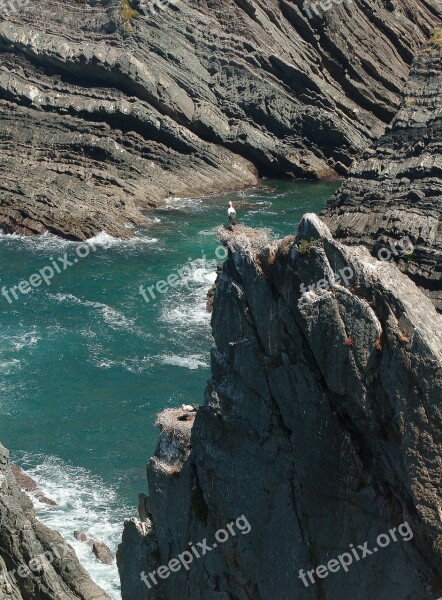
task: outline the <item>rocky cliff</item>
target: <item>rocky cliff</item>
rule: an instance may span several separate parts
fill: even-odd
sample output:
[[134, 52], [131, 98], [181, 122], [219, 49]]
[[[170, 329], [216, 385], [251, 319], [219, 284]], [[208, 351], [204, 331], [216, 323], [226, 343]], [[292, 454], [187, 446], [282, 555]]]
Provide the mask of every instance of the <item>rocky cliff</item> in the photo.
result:
[[166, 196], [196, 195], [254, 185], [258, 175], [329, 178], [347, 173], [354, 157], [382, 134], [397, 110], [413, 56], [440, 19], [441, 9], [438, 0], [349, 0], [327, 4], [319, 9], [301, 0], [197, 0], [149, 3], [131, 5], [129, 0], [41, 0], [38, 4], [15, 0], [18, 11], [5, 14], [0, 22], [0, 112], [3, 124], [0, 136], [0, 168], [1, 180], [0, 225], [5, 231], [29, 234], [50, 231], [68, 238], [85, 239], [102, 230], [117, 236], [130, 236], [127, 224], [143, 224], [147, 219], [145, 211]]
[[[350, 244], [364, 244], [375, 255], [384, 247], [399, 249], [395, 254], [399, 268], [424, 289], [433, 300], [438, 310], [442, 311], [442, 79], [442, 29], [437, 29], [426, 50], [420, 53], [413, 65], [400, 110], [385, 135], [378, 140], [351, 169], [347, 180], [328, 204], [323, 216], [336, 238]], [[405, 244], [406, 249], [414, 248], [412, 253], [404, 254], [399, 248], [400, 242], [407, 237], [412, 244]]]
[[60, 535], [42, 524], [36, 519], [32, 503], [25, 494], [20, 491], [9, 463], [9, 455], [6, 449], [0, 444], [0, 600], [110, 600], [106, 593], [94, 584], [87, 573], [78, 561], [74, 551]]
[[[240, 226], [220, 233], [230, 253], [216, 283], [212, 322], [215, 347], [212, 352], [212, 376], [196, 416], [169, 410], [159, 416], [160, 443], [148, 467], [149, 496], [140, 497], [140, 520], [127, 521], [118, 557], [124, 600], [173, 600], [179, 596], [194, 600], [288, 600], [292, 598], [330, 600], [432, 600], [442, 596], [442, 319], [432, 302], [410, 277], [397, 268], [393, 251], [389, 262], [372, 256], [367, 246], [416, 233], [399, 218], [414, 214], [421, 227], [428, 209], [428, 225], [418, 233], [413, 264], [422, 269], [426, 255], [437, 262], [438, 183], [439, 139], [433, 125], [439, 100], [431, 91], [437, 89], [440, 72], [439, 49], [433, 46], [417, 57], [408, 90], [417, 85], [418, 73], [429, 83], [429, 91], [421, 91], [415, 115], [426, 119], [416, 127], [428, 151], [422, 157], [403, 159], [416, 140], [406, 103], [398, 115], [407, 115], [402, 134], [395, 133], [401, 120], [397, 117], [389, 138], [395, 145], [397, 171], [407, 163], [416, 176], [397, 183], [393, 168], [384, 178], [354, 176], [339, 193], [355, 211], [344, 227], [345, 213], [330, 203], [329, 219], [346, 243], [334, 237], [324, 222], [314, 215], [305, 215], [296, 235], [266, 246], [260, 233]], [[381, 202], [365, 210], [358, 195], [352, 205], [349, 187], [368, 189], [371, 178], [374, 197], [385, 197], [395, 185], [413, 202], [413, 213], [403, 199], [398, 206], [398, 229], [381, 236]], [[376, 171], [381, 150], [370, 152], [352, 172], [368, 172], [365, 162], [371, 157]], [[241, 516], [251, 525], [246, 534], [234, 527]], [[352, 224], [366, 218], [366, 227], [352, 233]], [[424, 65], [432, 66], [424, 75]]]
[[[160, 415], [161, 441], [148, 469], [150, 496], [142, 498], [141, 523], [127, 522], [119, 555], [124, 600], [159, 598], [285, 600], [290, 598], [420, 600], [440, 597], [442, 578], [442, 420], [442, 322], [430, 300], [393, 264], [376, 260], [365, 248], [345, 246], [334, 240], [326, 226], [314, 215], [305, 216], [296, 235], [259, 250], [252, 234], [231, 235], [228, 240], [232, 251], [217, 282], [212, 326], [216, 347], [212, 353], [212, 373], [203, 404], [193, 421], [180, 425], [180, 411]], [[244, 514], [252, 528], [246, 536], [238, 533], [177, 572], [171, 572], [149, 588], [139, 576], [156, 570], [205, 538], [211, 547], [218, 532]], [[308, 572], [367, 542], [371, 553], [348, 569], [305, 586], [298, 571]], [[414, 536], [373, 552], [377, 537], [407, 522]]]

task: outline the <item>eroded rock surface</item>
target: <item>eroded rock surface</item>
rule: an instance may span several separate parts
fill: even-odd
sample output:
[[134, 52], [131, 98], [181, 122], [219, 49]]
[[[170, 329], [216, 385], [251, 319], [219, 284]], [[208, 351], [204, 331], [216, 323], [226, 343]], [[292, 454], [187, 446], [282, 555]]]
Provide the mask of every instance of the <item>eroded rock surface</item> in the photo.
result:
[[112, 552], [108, 546], [102, 542], [94, 542], [92, 548], [93, 552], [96, 557], [101, 563], [110, 565], [114, 563], [115, 558]]
[[255, 185], [258, 175], [329, 178], [347, 173], [354, 157], [382, 133], [396, 112], [413, 56], [440, 19], [441, 10], [439, 0], [348, 0], [309, 20], [302, 1], [231, 0], [175, 2], [125, 23], [121, 0], [91, 0], [87, 2], [44, 0], [37, 7], [31, 2], [15, 14], [0, 21], [0, 110], [2, 125], [0, 137], [0, 225], [5, 231], [29, 234], [49, 231], [68, 238], [85, 239], [105, 230], [112, 235], [123, 237], [132, 235], [126, 226], [147, 223], [145, 211], [164, 197], [197, 195]]
[[402, 239], [408, 238], [414, 250], [406, 255], [399, 251], [397, 257], [393, 255], [400, 269], [426, 291], [438, 309], [442, 312], [442, 41], [440, 28], [429, 44], [416, 58], [405, 90], [404, 101], [388, 132], [367, 151], [362, 159], [354, 164], [346, 181], [330, 201], [323, 215], [337, 239], [353, 244], [364, 244], [375, 255], [383, 248], [398, 248]]
[[0, 600], [109, 600], [108, 595], [94, 583], [79, 562], [74, 551], [59, 534], [40, 523], [35, 517], [35, 513], [31, 501], [19, 488], [11, 469], [8, 452], [0, 443]]
[[[253, 528], [247, 535], [238, 534], [197, 560], [148, 589], [137, 570], [128, 571], [127, 558], [134, 549], [127, 530], [119, 555], [124, 600], [161, 598], [283, 600], [292, 598], [414, 600], [440, 598], [442, 579], [441, 477], [442, 473], [442, 319], [429, 299], [395, 265], [372, 258], [366, 248], [345, 246], [334, 240], [328, 228], [314, 215], [306, 215], [296, 235], [259, 250], [231, 232], [229, 258], [217, 280], [212, 325], [216, 347], [212, 353], [212, 376], [191, 431], [176, 436], [172, 418], [163, 431], [158, 449], [148, 468], [150, 497], [145, 500], [145, 530], [137, 529], [138, 568], [148, 573], [204, 538], [212, 545], [216, 531], [244, 514]], [[308, 571], [367, 541], [372, 550], [378, 536], [407, 521], [414, 535], [410, 541], [399, 540], [343, 570], [306, 587], [298, 576], [299, 568]]]
[[11, 464], [10, 467], [13, 475], [20, 489], [32, 494], [33, 496], [41, 502], [48, 505], [55, 506], [56, 502], [45, 495], [39, 488], [38, 484], [17, 465]]

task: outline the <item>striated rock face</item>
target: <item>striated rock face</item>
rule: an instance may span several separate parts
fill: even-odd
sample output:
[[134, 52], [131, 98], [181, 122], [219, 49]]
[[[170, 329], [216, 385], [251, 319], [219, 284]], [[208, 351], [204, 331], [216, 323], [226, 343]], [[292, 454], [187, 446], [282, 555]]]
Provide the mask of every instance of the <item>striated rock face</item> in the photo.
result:
[[[167, 411], [159, 416], [161, 438], [155, 455], [148, 466], [149, 496], [140, 497], [140, 519], [127, 522], [117, 558], [122, 582], [123, 600], [173, 600], [180, 596], [195, 600], [314, 600], [373, 600], [441, 600], [442, 586], [442, 317], [437, 313], [440, 272], [440, 49], [436, 39], [415, 61], [402, 108], [385, 137], [352, 169], [350, 179], [330, 202], [323, 216], [335, 234], [316, 215], [305, 215], [295, 235], [269, 245], [262, 233], [240, 226], [221, 231], [220, 237], [230, 254], [211, 291], [212, 325], [216, 347], [212, 352], [212, 377], [194, 421], [182, 424], [180, 411]], [[392, 261], [381, 261], [369, 254], [389, 246]], [[406, 235], [415, 248], [412, 253], [394, 251]], [[234, 529], [238, 517], [246, 519], [251, 528], [245, 533]], [[219, 529], [229, 532], [226, 539], [220, 542]], [[206, 549], [198, 559], [192, 549]]]
[[382, 134], [396, 112], [413, 56], [442, 16], [439, 0], [347, 0], [309, 18], [301, 0], [230, 0], [177, 2], [124, 23], [123, 13], [128, 18], [126, 0], [88, 0], [84, 2], [43, 0], [36, 11], [33, 2], [0, 21], [0, 114], [3, 122], [0, 138], [0, 168], [1, 180], [0, 225], [5, 231], [29, 234], [50, 231], [68, 238], [85, 239], [103, 230], [123, 238], [131, 234], [125, 225], [146, 223], [145, 210], [167, 196], [195, 195], [255, 185], [258, 174], [275, 176], [333, 178], [347, 172], [354, 157]]
[[[417, 600], [440, 598], [442, 587], [442, 319], [429, 299], [395, 265], [372, 258], [366, 248], [341, 245], [316, 215], [305, 215], [296, 235], [261, 249], [244, 244], [244, 230], [228, 239], [231, 252], [217, 281], [212, 326], [216, 347], [212, 353], [212, 376], [193, 426], [185, 428], [172, 411], [160, 417], [161, 441], [148, 469], [150, 496], [144, 499], [143, 524], [127, 524], [118, 558], [123, 587], [123, 600], [159, 599], [226, 600], [352, 599]], [[139, 576], [155, 570], [205, 538], [211, 547], [218, 531], [243, 514], [252, 527], [247, 536], [238, 532], [178, 572], [171, 572], [150, 589]], [[335, 559], [366, 542], [371, 554], [340, 570], [305, 586], [299, 575]], [[381, 548], [376, 536], [390, 532], [406, 522], [407, 534]], [[130, 570], [128, 559], [137, 551], [137, 567]]]
[[388, 131], [351, 169], [348, 179], [329, 202], [323, 216], [336, 238], [351, 244], [364, 244], [375, 255], [381, 247], [390, 246], [395, 247], [404, 237], [408, 237], [414, 247], [413, 254], [398, 258], [398, 267], [423, 288], [434, 302], [438, 310], [442, 311], [442, 47], [438, 32], [428, 46], [419, 54], [414, 63], [401, 108]]
[[73, 550], [60, 535], [42, 524], [36, 519], [31, 501], [20, 490], [11, 469], [7, 450], [0, 444], [0, 600], [109, 600], [108, 595], [92, 582], [88, 574], [80, 564]]

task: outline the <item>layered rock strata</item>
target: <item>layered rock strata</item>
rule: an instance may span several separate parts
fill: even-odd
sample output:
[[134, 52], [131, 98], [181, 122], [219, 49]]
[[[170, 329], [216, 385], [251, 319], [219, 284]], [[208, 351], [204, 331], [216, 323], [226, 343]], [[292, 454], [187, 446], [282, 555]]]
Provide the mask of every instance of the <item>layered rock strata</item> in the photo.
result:
[[[240, 226], [219, 236], [230, 252], [211, 294], [212, 326], [216, 348], [212, 351], [212, 377], [193, 425], [176, 436], [172, 413], [160, 418], [161, 441], [148, 468], [149, 496], [140, 500], [140, 520], [126, 524], [118, 559], [124, 600], [171, 600], [179, 595], [194, 600], [257, 600], [322, 599], [440, 600], [442, 589], [442, 318], [438, 313], [437, 283], [440, 272], [440, 51], [437, 33], [428, 47], [416, 58], [401, 110], [378, 148], [370, 149], [323, 213], [336, 237], [316, 215], [305, 215], [295, 235], [269, 245], [262, 234]], [[203, 539], [211, 549], [177, 573], [162, 567]], [[246, 537], [236, 533], [214, 548], [217, 532], [243, 514], [252, 526]], [[347, 552], [352, 566], [318, 575], [317, 566], [331, 564]], [[371, 256], [381, 249], [390, 249], [388, 261]], [[406, 236], [413, 245], [413, 251], [399, 244]], [[137, 555], [136, 569], [128, 567], [132, 556]], [[409, 532], [398, 539], [398, 530]]]
[[347, 172], [355, 156], [381, 134], [396, 112], [413, 56], [441, 18], [439, 0], [349, 0], [309, 14], [302, 1], [233, 0], [174, 2], [161, 9], [150, 3], [144, 10], [126, 0], [46, 1], [20, 4], [20, 10], [0, 20], [0, 113], [3, 125], [0, 137], [0, 225], [4, 231], [30, 234], [48, 231], [72, 239], [86, 239], [104, 230], [113, 236], [130, 237], [130, 226], [147, 223], [146, 211], [164, 197], [197, 195], [255, 185], [258, 174], [274, 176], [332, 178]]
[[[434, 33], [428, 46], [416, 58], [406, 88], [402, 105], [386, 134], [377, 141], [352, 168], [345, 182], [328, 204], [322, 216], [337, 238], [349, 244], [363, 244], [375, 255], [387, 248], [393, 250], [393, 257], [401, 270], [426, 291], [438, 309], [442, 312], [442, 29]], [[400, 244], [405, 237], [410, 241]]]

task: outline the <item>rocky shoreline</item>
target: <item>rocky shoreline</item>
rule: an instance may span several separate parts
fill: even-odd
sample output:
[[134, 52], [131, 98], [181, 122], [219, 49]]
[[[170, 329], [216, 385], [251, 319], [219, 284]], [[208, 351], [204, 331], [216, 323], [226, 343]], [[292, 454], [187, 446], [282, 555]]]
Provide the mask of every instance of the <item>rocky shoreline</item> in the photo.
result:
[[[31, 235], [49, 232], [68, 239], [85, 240], [103, 231], [118, 238], [131, 237], [131, 227], [148, 223], [150, 211], [165, 197], [199, 195], [254, 186], [261, 175], [326, 180], [349, 175], [321, 216], [306, 215], [294, 235], [269, 245], [259, 232], [240, 227], [222, 233], [230, 254], [209, 297], [215, 346], [211, 356], [212, 373], [202, 406], [195, 411], [169, 410], [159, 415], [160, 442], [148, 466], [149, 495], [140, 494], [139, 519], [126, 520], [117, 559], [124, 600], [285, 600], [289, 598], [332, 600], [440, 600], [442, 589], [442, 394], [441, 97], [442, 49], [438, 33], [425, 45], [442, 18], [438, 0], [352, 0], [309, 20], [300, 3], [241, 0], [177, 3], [146, 18], [120, 0], [44, 1], [0, 19], [0, 168], [1, 180], [0, 227], [4, 232]], [[38, 491], [9, 461], [8, 451], [0, 445], [0, 600], [104, 600], [109, 597], [93, 583], [66, 541], [39, 522], [22, 487]], [[411, 539], [382, 550], [344, 572], [305, 585], [299, 571], [308, 572], [384, 532], [398, 531], [401, 523], [410, 527]], [[252, 527], [246, 537], [236, 534], [179, 571], [146, 583], [141, 574], [156, 573], [195, 543], [211, 540], [241, 517]], [[406, 235], [414, 245], [412, 254], [385, 263], [374, 258], [383, 246], [394, 247]], [[95, 552], [110, 562], [114, 557], [99, 545]]]
[[109, 596], [94, 583], [85, 569], [81, 566], [73, 549], [58, 533], [48, 528], [37, 520], [31, 500], [21, 491], [21, 487], [30, 485], [29, 478], [23, 481], [23, 475], [19, 477], [20, 485], [17, 481], [10, 464], [8, 452], [0, 443], [0, 600], [29, 600], [34, 599], [57, 600], [110, 600]]
[[223, 0], [214, 6], [204, 3], [177, 3], [148, 16], [123, 12], [121, 0], [85, 1], [42, 0], [37, 15], [31, 3], [0, 21], [0, 113], [4, 124], [0, 138], [0, 168], [1, 180], [0, 227], [8, 233], [39, 234], [48, 231], [69, 239], [85, 240], [103, 231], [117, 237], [131, 237], [129, 226], [149, 223], [148, 211], [163, 197], [194, 196], [255, 186], [258, 176], [328, 179], [347, 174], [353, 159], [382, 134], [397, 111], [413, 57], [441, 18], [438, 0], [355, 0], [338, 5], [311, 20], [300, 5], [284, 2], [278, 4]]

